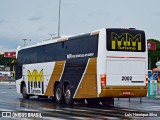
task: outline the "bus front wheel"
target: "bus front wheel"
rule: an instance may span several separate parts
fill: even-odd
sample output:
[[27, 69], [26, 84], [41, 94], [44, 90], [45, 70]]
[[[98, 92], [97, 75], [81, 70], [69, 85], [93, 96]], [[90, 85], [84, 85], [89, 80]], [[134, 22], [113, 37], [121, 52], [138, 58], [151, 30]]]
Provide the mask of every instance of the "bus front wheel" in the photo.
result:
[[56, 102], [59, 104], [63, 103], [64, 99], [63, 101], [64, 97], [63, 99], [63, 92], [62, 87], [59, 83], [55, 88], [54, 93]]
[[30, 97], [31, 96], [27, 94], [27, 89], [25, 84], [22, 84], [22, 95], [24, 99], [29, 99]]

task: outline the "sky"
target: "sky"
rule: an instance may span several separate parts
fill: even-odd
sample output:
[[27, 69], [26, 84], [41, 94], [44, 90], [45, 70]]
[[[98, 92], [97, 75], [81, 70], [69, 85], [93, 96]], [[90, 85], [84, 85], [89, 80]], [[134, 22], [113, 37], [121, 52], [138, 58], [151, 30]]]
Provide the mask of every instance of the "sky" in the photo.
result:
[[[160, 40], [160, 0], [61, 0], [60, 35], [76, 35], [82, 33], [88, 33], [97, 29], [104, 28], [134, 28], [144, 30], [146, 34], [146, 39], [151, 39], [151, 38], [155, 39]], [[24, 46], [24, 41], [21, 39], [28, 39], [25, 44], [30, 45], [35, 44], [51, 37], [50, 33], [51, 34], [55, 34], [54, 36], [56, 37], [58, 33], [58, 20], [59, 0], [0, 0], [0, 52], [6, 52], [15, 51], [18, 46]]]

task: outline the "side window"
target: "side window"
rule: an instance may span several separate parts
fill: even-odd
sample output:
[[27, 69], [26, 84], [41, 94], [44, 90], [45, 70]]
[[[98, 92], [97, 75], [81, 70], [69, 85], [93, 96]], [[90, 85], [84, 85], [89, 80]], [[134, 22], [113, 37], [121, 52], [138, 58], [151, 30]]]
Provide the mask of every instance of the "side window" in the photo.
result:
[[15, 70], [16, 68], [16, 77], [15, 75], [16, 79], [16, 80], [22, 78], [22, 66], [17, 64]]
[[59, 43], [55, 43], [47, 45], [46, 46], [46, 47], [42, 50], [46, 52], [41, 52], [44, 53], [43, 56], [44, 57], [43, 62], [46, 61], [44, 62], [48, 62], [58, 60], [64, 60], [65, 58], [65, 51], [66, 51], [63, 44], [65, 43], [62, 44], [62, 42], [57, 42]]
[[80, 50], [79, 46], [80, 42], [76, 40], [70, 40], [66, 42], [67, 54], [78, 54], [79, 52], [79, 48]]
[[22, 54], [23, 54], [21, 50], [20, 52], [19, 50], [17, 58], [17, 63], [22, 64], [23, 59]]
[[27, 62], [26, 63], [28, 56], [29, 58], [28, 53], [26, 49], [24, 51], [23, 49], [22, 56], [22, 64], [26, 64]]
[[44, 46], [40, 46], [42, 47], [36, 47], [34, 50], [34, 54], [33, 58], [35, 62], [39, 62], [39, 63], [45, 60], [47, 58], [44, 56], [46, 51], [46, 47]]
[[84, 38], [79, 38], [79, 48], [80, 54], [83, 54], [88, 53], [88, 50], [90, 46], [89, 47], [88, 41], [88, 37], [82, 37]]
[[91, 53], [95, 53], [97, 57], [98, 45], [98, 36], [90, 36], [88, 42], [89, 40], [88, 47], [88, 52]]
[[94, 53], [95, 58], [97, 56], [98, 46], [98, 35], [93, 35], [95, 36], [90, 36], [80, 37], [73, 40], [68, 40], [67, 43], [67, 54], [73, 54], [73, 55], [77, 54], [81, 54]]
[[30, 48], [32, 49], [27, 49], [25, 53], [26, 53], [25, 56], [25, 63], [28, 64], [34, 63], [36, 60], [35, 52], [34, 48]]
[[51, 54], [52, 48], [51, 44], [47, 45], [40, 46], [36, 49], [37, 57], [39, 63], [43, 62], [47, 62], [51, 61], [52, 57], [51, 59]]
[[18, 53], [18, 55], [17, 62], [20, 64], [29, 64], [36, 63], [47, 62], [60, 60], [64, 60], [66, 59], [68, 54], [76, 55], [81, 54], [94, 53], [94, 56], [97, 56], [98, 44], [98, 36], [91, 36], [87, 35], [89, 36], [81, 36], [76, 38], [72, 38], [66, 41], [49, 44], [35, 47], [27, 49], [20, 50]]
[[62, 43], [60, 42], [56, 43], [53, 44], [51, 49], [50, 50], [50, 55], [52, 58], [52, 60], [63, 60], [63, 56], [64, 52], [62, 49], [64, 49], [62, 47]]

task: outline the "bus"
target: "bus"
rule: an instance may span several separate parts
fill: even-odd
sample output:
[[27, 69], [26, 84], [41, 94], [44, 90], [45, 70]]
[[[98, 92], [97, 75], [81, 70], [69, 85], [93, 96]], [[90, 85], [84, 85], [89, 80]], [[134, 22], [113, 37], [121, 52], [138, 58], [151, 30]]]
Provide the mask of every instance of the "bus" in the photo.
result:
[[75, 100], [82, 102], [95, 105], [100, 103], [104, 105], [114, 104], [114, 98], [143, 97], [147, 95], [147, 83], [148, 79], [147, 75], [148, 57], [147, 48], [147, 44], [144, 31], [131, 28], [126, 29], [122, 28], [104, 28], [102, 29], [96, 30], [90, 33], [67, 37], [63, 37], [52, 40], [47, 41], [34, 45], [21, 48], [17, 50], [16, 69], [16, 88], [18, 93], [21, 93], [24, 99], [28, 99], [32, 96], [45, 97], [53, 97], [58, 104], [66, 104], [71, 105]]

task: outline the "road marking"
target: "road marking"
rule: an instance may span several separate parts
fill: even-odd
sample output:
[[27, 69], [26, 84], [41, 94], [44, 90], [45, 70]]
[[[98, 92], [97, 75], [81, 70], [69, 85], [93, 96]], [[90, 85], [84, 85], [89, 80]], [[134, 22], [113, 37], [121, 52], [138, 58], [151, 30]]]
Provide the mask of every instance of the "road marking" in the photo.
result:
[[45, 108], [40, 108], [40, 110], [49, 111], [62, 111], [64, 110], [57, 109]]
[[149, 106], [144, 108], [158, 108], [156, 107], [160, 108], [159, 106]]
[[15, 82], [0, 82], [0, 84], [5, 85], [16, 85]]
[[42, 119], [49, 120], [65, 120], [67, 119], [63, 119], [51, 117], [42, 117]]
[[4, 109], [0, 109], [0, 111], [12, 111], [14, 110]]
[[107, 118], [105, 119], [114, 120], [119, 120], [121, 118], [115, 117], [102, 117], [102, 119]]
[[149, 111], [156, 110], [156, 109], [160, 110], [160, 107], [158, 106], [147, 106], [149, 107], [145, 106], [134, 106], [136, 109], [141, 110], [145, 110]]
[[[155, 111], [160, 110], [160, 107], [158, 106], [146, 106], [142, 105], [144, 106], [140, 105], [135, 105], [129, 104], [127, 108], [127, 106], [123, 109], [121, 110], [128, 110], [129, 112], [130, 108], [132, 110], [142, 110], [151, 111]], [[114, 106], [121, 107], [127, 105], [125, 103], [120, 105], [116, 105]], [[148, 105], [148, 104], [147, 103], [147, 105]]]
[[[148, 109], [144, 109], [150, 111], [155, 111], [159, 110], [160, 112], [160, 108], [155, 108], [151, 109], [147, 108]], [[158, 107], [158, 106], [157, 105], [157, 107]]]
[[79, 120], [77, 119], [82, 120], [88, 120], [86, 119], [91, 120], [91, 118], [83, 117], [71, 117], [72, 119]]
[[16, 108], [19, 110], [24, 111], [31, 111], [29, 112], [36, 111], [40, 111], [38, 110], [30, 109], [22, 108], [24, 109], [20, 108]]
[[8, 93], [6, 92], [0, 92], [1, 93]]
[[78, 109], [70, 108], [63, 108], [64, 110], [68, 110], [81, 111], [89, 111], [87, 110]]

